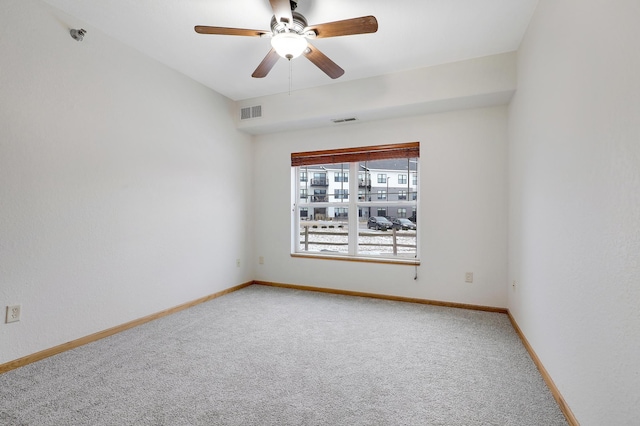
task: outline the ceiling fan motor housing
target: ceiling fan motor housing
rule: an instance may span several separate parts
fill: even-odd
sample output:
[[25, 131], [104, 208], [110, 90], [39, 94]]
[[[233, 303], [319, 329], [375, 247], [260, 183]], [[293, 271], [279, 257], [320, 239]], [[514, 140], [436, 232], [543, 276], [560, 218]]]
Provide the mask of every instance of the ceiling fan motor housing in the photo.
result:
[[[305, 28], [308, 26], [306, 18], [301, 14], [292, 10], [293, 24], [289, 27], [289, 31], [299, 34], [303, 34]], [[271, 20], [271, 29], [274, 35], [280, 33], [287, 32], [287, 28], [284, 23], [277, 21], [274, 15]]]

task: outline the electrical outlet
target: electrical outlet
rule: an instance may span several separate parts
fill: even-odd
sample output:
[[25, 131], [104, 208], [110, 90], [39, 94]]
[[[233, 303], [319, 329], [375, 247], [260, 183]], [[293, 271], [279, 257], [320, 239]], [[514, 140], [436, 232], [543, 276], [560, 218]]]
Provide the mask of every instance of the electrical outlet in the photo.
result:
[[474, 282], [473, 281], [473, 273], [471, 272], [466, 272], [465, 277], [465, 282], [470, 283]]
[[238, 257], [238, 259], [236, 259], [236, 266], [239, 267], [241, 266], [241, 261]]
[[11, 305], [6, 307], [6, 323], [10, 323], [20, 321], [21, 313], [21, 305]]
[[264, 258], [263, 256], [259, 256], [259, 264], [262, 264], [260, 265], [264, 264]]

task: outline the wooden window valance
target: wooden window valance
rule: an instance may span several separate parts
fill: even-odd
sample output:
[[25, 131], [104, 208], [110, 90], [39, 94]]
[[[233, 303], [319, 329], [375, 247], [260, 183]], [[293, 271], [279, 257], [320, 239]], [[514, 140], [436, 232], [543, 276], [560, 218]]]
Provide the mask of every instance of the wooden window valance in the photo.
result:
[[415, 158], [419, 157], [419, 142], [411, 142], [405, 143], [373, 146], [328, 150], [301, 152], [291, 154], [291, 166], [297, 166], [343, 163], [362, 161], [368, 161], [401, 158]]

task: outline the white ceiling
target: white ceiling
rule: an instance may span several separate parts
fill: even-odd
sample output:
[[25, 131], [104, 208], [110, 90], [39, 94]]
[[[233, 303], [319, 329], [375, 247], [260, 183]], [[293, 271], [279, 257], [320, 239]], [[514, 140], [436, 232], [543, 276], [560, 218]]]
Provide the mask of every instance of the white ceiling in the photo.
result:
[[193, 27], [197, 25], [218, 26], [269, 30], [272, 11], [267, 0], [43, 0], [79, 20], [68, 25], [84, 26], [88, 31], [86, 38], [90, 38], [92, 29], [101, 31], [236, 101], [289, 91], [291, 71], [291, 89], [296, 90], [462, 60], [516, 50], [539, 0], [299, 0], [297, 11], [305, 16], [310, 25], [374, 14], [379, 24], [378, 33], [313, 40], [313, 44], [346, 71], [338, 80], [332, 80], [302, 56], [291, 61], [291, 69], [286, 59], [280, 59], [265, 79], [254, 79], [251, 74], [270, 49], [270, 40], [262, 38], [196, 34]]

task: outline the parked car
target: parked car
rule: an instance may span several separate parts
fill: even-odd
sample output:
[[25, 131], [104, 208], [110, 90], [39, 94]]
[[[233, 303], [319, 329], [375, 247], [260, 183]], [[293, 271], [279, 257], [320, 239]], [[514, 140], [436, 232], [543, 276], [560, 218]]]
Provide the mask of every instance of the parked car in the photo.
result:
[[384, 217], [378, 216], [374, 216], [369, 218], [368, 223], [368, 229], [385, 230], [385, 231], [392, 228], [393, 227], [393, 223]]
[[397, 230], [416, 230], [417, 228], [416, 224], [415, 224], [408, 219], [406, 218], [397, 218], [392, 221], [393, 225], [393, 228]]

